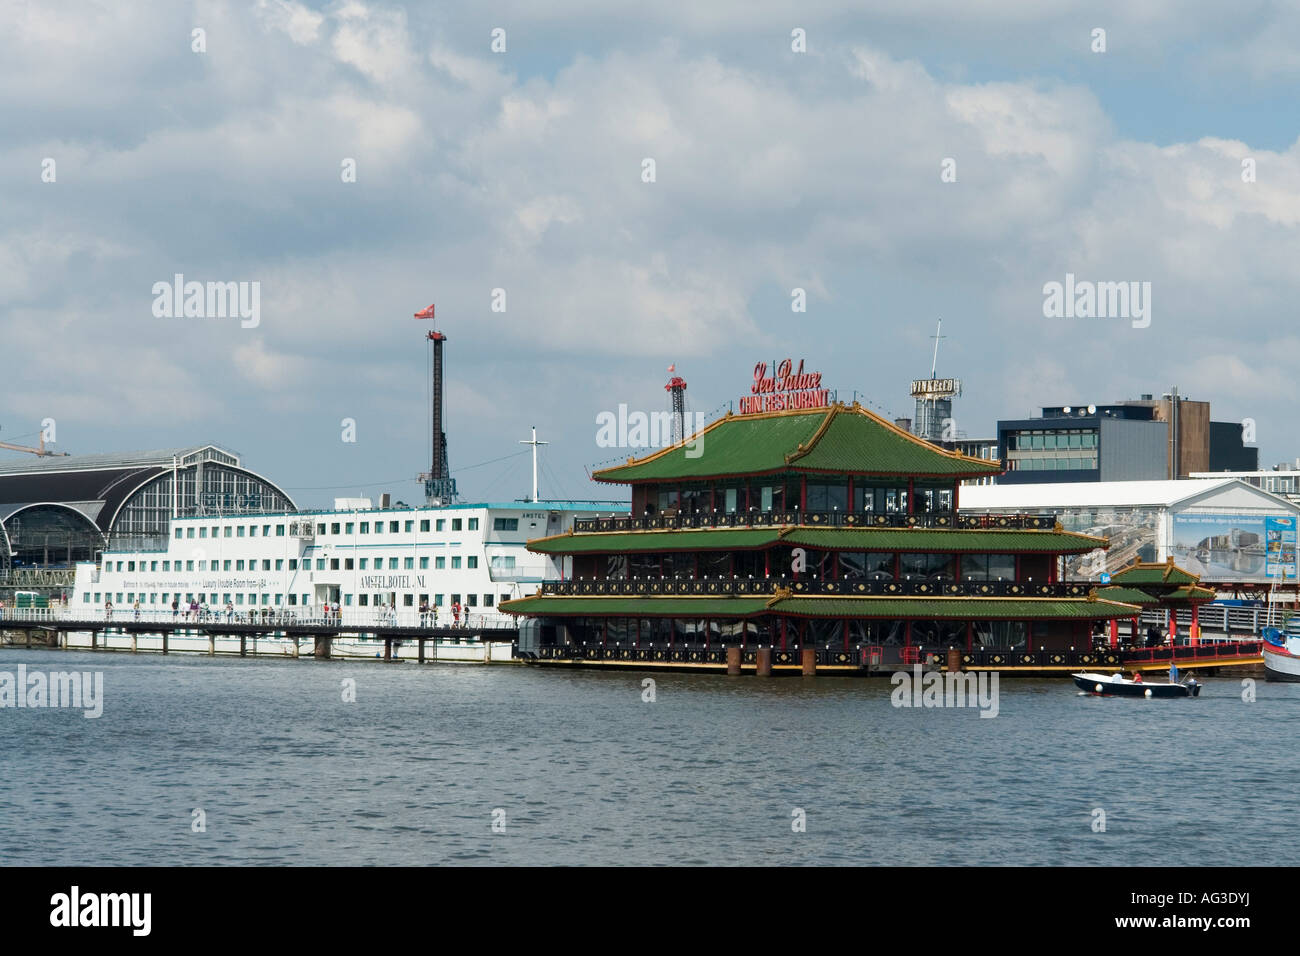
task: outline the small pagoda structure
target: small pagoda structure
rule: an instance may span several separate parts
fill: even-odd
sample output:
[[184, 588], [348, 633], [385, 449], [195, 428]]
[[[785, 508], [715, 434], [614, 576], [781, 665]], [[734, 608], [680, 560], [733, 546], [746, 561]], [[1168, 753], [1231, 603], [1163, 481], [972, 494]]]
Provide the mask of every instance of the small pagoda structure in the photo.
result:
[[[1200, 637], [1199, 606], [1216, 599], [1215, 589], [1200, 586], [1199, 576], [1176, 565], [1171, 557], [1164, 563], [1146, 563], [1136, 560], [1110, 576], [1110, 586], [1098, 590], [1097, 595], [1100, 599], [1137, 605], [1145, 610], [1163, 610], [1166, 619], [1170, 643], [1176, 642], [1178, 630], [1177, 617], [1179, 611], [1190, 611], [1189, 642], [1192, 646], [1198, 646]], [[1118, 645], [1117, 627], [1112, 621], [1110, 638], [1111, 648]], [[1134, 616], [1133, 632], [1136, 642], [1138, 631], [1138, 620]]]

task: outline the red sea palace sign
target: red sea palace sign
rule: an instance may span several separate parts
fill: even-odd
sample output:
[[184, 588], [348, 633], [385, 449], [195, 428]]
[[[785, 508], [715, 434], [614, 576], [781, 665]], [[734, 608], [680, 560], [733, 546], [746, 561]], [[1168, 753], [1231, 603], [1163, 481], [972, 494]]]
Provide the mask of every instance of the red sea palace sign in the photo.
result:
[[821, 372], [805, 372], [802, 358], [796, 370], [791, 359], [787, 358], [778, 363], [771, 364], [776, 373], [769, 376], [769, 366], [763, 362], [754, 367], [754, 381], [750, 395], [742, 396], [739, 401], [739, 413], [743, 414], [823, 407], [829, 406], [829, 390], [821, 387]]

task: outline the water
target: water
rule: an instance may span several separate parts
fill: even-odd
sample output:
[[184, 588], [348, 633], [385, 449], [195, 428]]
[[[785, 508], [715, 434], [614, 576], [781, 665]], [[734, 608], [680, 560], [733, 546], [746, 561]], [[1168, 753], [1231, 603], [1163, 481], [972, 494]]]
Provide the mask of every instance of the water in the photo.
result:
[[[1148, 701], [1083, 698], [1065, 681], [1003, 679], [998, 718], [980, 719], [976, 710], [895, 709], [887, 680], [773, 678], [656, 674], [656, 702], [642, 702], [642, 673], [606, 673], [528, 668], [223, 659], [3, 649], [0, 671], [102, 670], [105, 714], [91, 720], [72, 710], [0, 710], [0, 862], [7, 864], [967, 864], [1292, 864], [1300, 862], [1295, 840], [1278, 824], [1293, 815], [1299, 761], [1291, 730], [1300, 711], [1300, 685], [1257, 684], [1258, 701], [1243, 704], [1240, 679], [1208, 678], [1198, 700]], [[343, 703], [341, 681], [356, 680], [356, 703]], [[791, 831], [796, 807], [806, 811], [806, 833]], [[206, 813], [206, 833], [191, 832], [196, 807]], [[1092, 832], [1095, 807], [1106, 813], [1106, 833]], [[492, 832], [493, 810], [505, 810], [505, 832]]]

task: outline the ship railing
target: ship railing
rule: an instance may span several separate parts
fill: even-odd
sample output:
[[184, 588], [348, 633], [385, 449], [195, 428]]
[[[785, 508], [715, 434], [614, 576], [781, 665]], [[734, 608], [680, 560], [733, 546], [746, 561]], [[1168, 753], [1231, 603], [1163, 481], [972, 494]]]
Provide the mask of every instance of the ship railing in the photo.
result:
[[[727, 646], [740, 646], [742, 665], [755, 665], [759, 647], [769, 648], [774, 666], [796, 666], [801, 663], [802, 648], [792, 643], [783, 648], [773, 642], [751, 640], [742, 645], [739, 641], [610, 643], [586, 642], [541, 645], [534, 653], [543, 660], [637, 661], [711, 665], [726, 664]], [[963, 670], [1038, 669], [1066, 672], [1077, 669], [1120, 670], [1133, 664], [1150, 663], [1150, 659], [1113, 649], [1070, 648], [1063, 650], [1031, 650], [1012, 648], [957, 649]], [[813, 647], [818, 666], [848, 666], [872, 670], [921, 666], [928, 670], [946, 669], [949, 647], [850, 644], [846, 647], [837, 640]], [[1179, 654], [1176, 663], [1256, 656], [1259, 642], [1244, 642], [1230, 653], [1203, 648], [1187, 648], [1196, 654]], [[1157, 663], [1170, 659], [1156, 658]]]
[[687, 595], [718, 596], [773, 595], [778, 588], [790, 590], [794, 595], [881, 596], [912, 597], [1003, 597], [1087, 599], [1096, 585], [1089, 582], [1052, 583], [997, 581], [956, 581], [924, 578], [894, 580], [791, 578], [782, 576], [777, 578], [704, 577], [698, 578], [655, 577], [620, 579], [594, 579], [546, 580], [540, 586], [540, 594], [564, 596], [618, 596]]
[[99, 625], [155, 624], [181, 628], [211, 624], [250, 625], [265, 627], [318, 627], [329, 630], [352, 630], [359, 631], [405, 629], [515, 630], [519, 624], [514, 616], [473, 607], [456, 618], [448, 608], [442, 607], [436, 617], [432, 612], [422, 613], [417, 609], [348, 609], [327, 615], [322, 608], [303, 606], [270, 609], [214, 610], [191, 612], [186, 608], [177, 610], [114, 608], [110, 611], [89, 605], [60, 605], [46, 608], [5, 608], [0, 611], [0, 628], [9, 623], [46, 624], [77, 622]]
[[640, 516], [612, 515], [607, 517], [579, 518], [574, 521], [574, 533], [595, 533], [621, 531], [744, 528], [781, 526], [964, 529], [1007, 530], [1054, 530], [1057, 519], [1052, 515], [994, 514], [964, 514], [942, 511], [919, 514], [840, 511], [803, 511], [796, 510], [729, 512], [717, 510]]

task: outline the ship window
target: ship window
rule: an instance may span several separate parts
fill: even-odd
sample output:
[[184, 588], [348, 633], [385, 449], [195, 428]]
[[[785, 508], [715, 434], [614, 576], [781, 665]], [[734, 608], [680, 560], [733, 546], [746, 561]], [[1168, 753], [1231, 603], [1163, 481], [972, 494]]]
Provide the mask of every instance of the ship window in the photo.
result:
[[485, 593], [483, 596], [483, 602], [484, 606], [489, 607], [493, 607], [493, 595], [489, 593]]
[[349, 535], [354, 533], [355, 524], [352, 522], [347, 522], [345, 525], [345, 533]]
[[360, 522], [360, 534], [366, 534], [370, 533], [370, 524], [367, 520], [367, 522]]
[[476, 518], [469, 518], [468, 521], [467, 529], [471, 531], [479, 530], [479, 519], [475, 517]]
[[233, 531], [233, 526], [225, 526], [223, 529], [223, 536], [227, 538], [232, 537]]
[[435, 569], [444, 569], [446, 559], [442, 556], [437, 556], [435, 559]]
[[518, 518], [494, 518], [493, 531], [518, 531]]
[[360, 558], [359, 565], [359, 570], [367, 570], [368, 566], [369, 559], [364, 557]]
[[409, 532], [413, 531], [414, 526], [414, 522], [409, 520], [404, 522], [404, 531]]
[[734, 488], [726, 488], [724, 494], [725, 506], [725, 513], [732, 514], [737, 511], [737, 507], [738, 489]]
[[363, 593], [358, 596], [358, 602], [359, 606], [366, 607], [369, 603], [369, 595]]
[[445, 519], [436, 519], [436, 531], [440, 532], [445, 530]]
[[339, 559], [330, 559], [330, 570], [340, 570], [340, 564]]
[[326, 565], [326, 561], [322, 558], [318, 558], [316, 561], [316, 570], [325, 570]]
[[420, 521], [420, 532], [428, 532], [430, 529], [430, 522], [427, 518]]
[[275, 566], [275, 570], [280, 571], [284, 569], [284, 559], [276, 559]]
[[473, 607], [478, 606], [477, 594], [471, 593], [466, 595], [466, 606]]
[[453, 556], [451, 560], [452, 560], [452, 569], [457, 569], [461, 568], [461, 557], [457, 556]]
[[389, 531], [392, 533], [397, 533], [399, 526], [399, 521], [389, 521]]
[[322, 536], [326, 534], [326, 524], [322, 523], [317, 523], [317, 534], [322, 535]]
[[414, 568], [414, 557], [404, 557], [404, 569], [409, 570]]
[[403, 595], [403, 606], [409, 607], [413, 606], [414, 598], [415, 597], [411, 594], [408, 593]]
[[467, 568], [472, 569], [476, 569], [478, 566], [478, 560], [477, 556], [467, 556]]
[[344, 560], [344, 570], [354, 570], [354, 559], [349, 558]]
[[245, 570], [245, 561], [241, 559], [236, 561], [236, 570], [241, 571]]
[[178, 527], [175, 531], [175, 539], [182, 539], [182, 529]]
[[457, 518], [455, 519], [451, 519], [451, 531], [462, 531], [462, 519]]
[[236, 531], [236, 537], [245, 537], [245, 526], [237, 526]]
[[298, 559], [289, 559], [289, 570], [294, 571], [298, 570]]
[[223, 570], [227, 571], [231, 571], [232, 562], [229, 558], [223, 561]]
[[429, 561], [428, 557], [420, 557], [419, 561], [419, 565], [420, 569], [428, 569], [429, 565]]
[[395, 557], [390, 557], [388, 566], [389, 570], [396, 570], [398, 567], [398, 559]]

